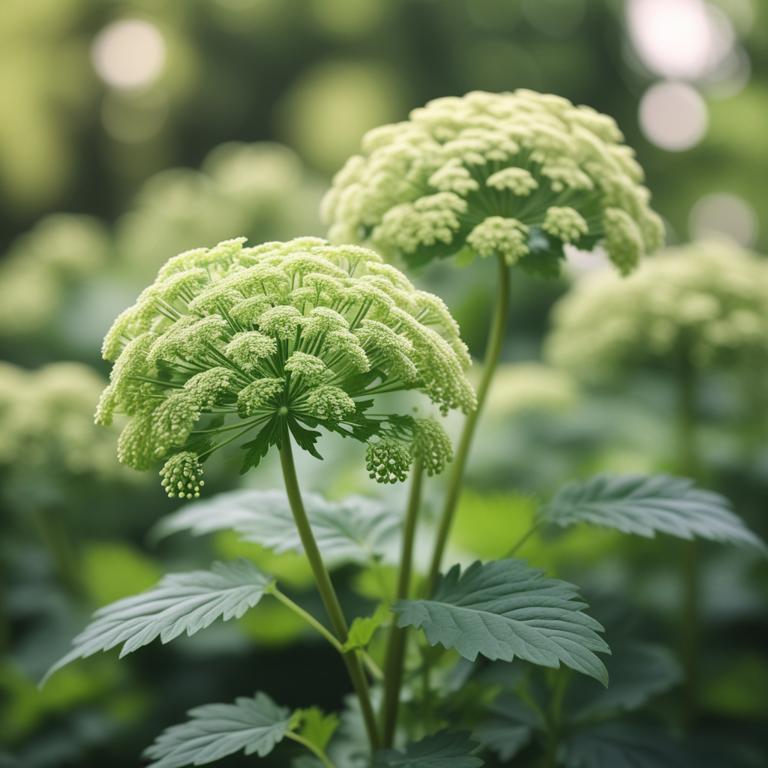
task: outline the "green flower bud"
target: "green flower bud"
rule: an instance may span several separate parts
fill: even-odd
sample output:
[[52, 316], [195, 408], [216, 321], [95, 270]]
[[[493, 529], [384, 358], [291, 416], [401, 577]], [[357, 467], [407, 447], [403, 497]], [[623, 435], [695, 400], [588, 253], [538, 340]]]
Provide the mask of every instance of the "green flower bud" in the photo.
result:
[[366, 468], [369, 473], [369, 477], [380, 483], [388, 483], [403, 482], [407, 477], [412, 461], [411, 452], [400, 442], [393, 439], [382, 439], [368, 444], [366, 451]]
[[450, 439], [440, 423], [433, 418], [414, 420], [413, 437], [411, 448], [411, 452], [414, 458], [421, 460], [426, 474], [430, 476], [442, 473], [447, 463], [453, 460], [453, 451]]
[[190, 452], [182, 452], [174, 455], [167, 460], [160, 471], [161, 483], [168, 496], [188, 499], [199, 498], [201, 489], [204, 485], [204, 481], [200, 479], [203, 473], [203, 469], [194, 453]]

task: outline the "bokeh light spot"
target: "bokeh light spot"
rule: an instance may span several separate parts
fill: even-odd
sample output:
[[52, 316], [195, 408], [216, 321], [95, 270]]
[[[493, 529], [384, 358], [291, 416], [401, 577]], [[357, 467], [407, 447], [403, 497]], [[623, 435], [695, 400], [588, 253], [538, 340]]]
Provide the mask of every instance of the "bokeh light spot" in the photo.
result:
[[147, 21], [138, 19], [123, 19], [112, 23], [102, 29], [93, 42], [91, 56], [94, 68], [101, 79], [111, 87], [122, 89], [135, 89], [147, 87], [153, 83], [161, 73], [165, 62], [166, 48], [163, 38], [156, 26]]
[[673, 82], [661, 82], [650, 87], [642, 97], [639, 109], [639, 119], [641, 128], [645, 136], [658, 147], [670, 151], [684, 151], [696, 145], [706, 132], [708, 121], [707, 107], [701, 95], [692, 87], [683, 83]]
[[694, 80], [707, 75], [716, 69], [732, 50], [734, 43], [734, 30], [729, 18], [720, 10], [701, 0], [628, 0], [626, 7], [626, 18], [630, 39], [643, 64], [652, 72], [666, 78]]
[[725, 236], [746, 247], [754, 245], [758, 235], [758, 220], [755, 210], [744, 200], [735, 194], [722, 192], [710, 194], [703, 197], [694, 205], [689, 218], [689, 229], [692, 238], [698, 239]]

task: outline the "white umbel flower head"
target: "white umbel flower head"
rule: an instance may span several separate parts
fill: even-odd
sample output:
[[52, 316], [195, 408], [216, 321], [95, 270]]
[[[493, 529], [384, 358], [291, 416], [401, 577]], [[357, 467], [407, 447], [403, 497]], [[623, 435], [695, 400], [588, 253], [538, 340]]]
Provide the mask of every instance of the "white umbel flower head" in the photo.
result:
[[765, 355], [768, 350], [768, 262], [732, 244], [723, 242], [702, 242], [683, 247], [671, 248], [644, 262], [641, 269], [624, 281], [606, 272], [585, 278], [554, 308], [554, 326], [546, 346], [548, 358], [554, 363], [589, 378], [611, 375], [635, 363], [652, 360], [673, 364], [683, 354], [695, 365], [703, 367], [725, 362], [741, 353]]
[[498, 255], [530, 272], [557, 275], [566, 243], [587, 251], [601, 242], [621, 273], [630, 273], [642, 256], [663, 244], [663, 225], [649, 206], [650, 195], [643, 183], [643, 173], [613, 119], [585, 106], [575, 106], [564, 98], [522, 90], [511, 93], [472, 92], [462, 97], [440, 98], [412, 112], [408, 121], [371, 130], [363, 139], [361, 154], [352, 156], [335, 178], [322, 207], [333, 242], [370, 242], [382, 252], [416, 264], [458, 253], [467, 247], [478, 256]]
[[[211, 249], [196, 249], [171, 259], [134, 305], [119, 316], [104, 340], [104, 357], [114, 362], [110, 383], [100, 400], [96, 420], [107, 425], [118, 412], [130, 417], [117, 445], [120, 461], [143, 470], [164, 459], [163, 485], [170, 495], [193, 497], [201, 493], [202, 462], [221, 446], [242, 438], [246, 450], [244, 469], [256, 465], [272, 445], [279, 445], [287, 428], [301, 447], [316, 455], [317, 427], [369, 443], [369, 455], [376, 455], [374, 475], [383, 482], [401, 478], [412, 457], [423, 455], [428, 472], [439, 472], [450, 458], [450, 444], [439, 426], [426, 428], [412, 416], [396, 413], [368, 413], [378, 393], [421, 390], [443, 413], [455, 408], [467, 412], [475, 407], [475, 394], [464, 373], [470, 361], [456, 323], [438, 297], [416, 289], [398, 269], [382, 263], [376, 252], [356, 246], [334, 246], [313, 237], [246, 247], [242, 240], [226, 241]], [[393, 470], [392, 457], [401, 457]]]

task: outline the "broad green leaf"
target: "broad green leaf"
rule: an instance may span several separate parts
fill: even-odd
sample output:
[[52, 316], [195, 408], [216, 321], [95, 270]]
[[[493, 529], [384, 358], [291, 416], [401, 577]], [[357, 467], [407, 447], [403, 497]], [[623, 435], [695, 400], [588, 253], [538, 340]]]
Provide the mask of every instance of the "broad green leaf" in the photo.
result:
[[[202, 535], [231, 528], [248, 541], [259, 544], [278, 553], [303, 551], [285, 491], [241, 490], [222, 494], [184, 506], [179, 511], [160, 521], [154, 532], [158, 536], [162, 537], [181, 531], [188, 531], [195, 535]], [[306, 494], [303, 501], [319, 546], [325, 558], [337, 564], [344, 562], [364, 563], [391, 550], [401, 523], [400, 514], [373, 500], [360, 497], [351, 497], [339, 502], [331, 502], [316, 494]]]
[[228, 563], [215, 563], [210, 571], [198, 571], [167, 575], [154, 587], [140, 594], [120, 600], [98, 610], [94, 615], [94, 620], [73, 642], [73, 649], [53, 666], [46, 675], [43, 682], [57, 670], [74, 660], [88, 657], [100, 651], [106, 651], [122, 644], [120, 658], [159, 638], [164, 644], [183, 634], [191, 635], [207, 627], [217, 619], [228, 620], [241, 617], [250, 608], [254, 607], [273, 584], [273, 580], [245, 560]]
[[263, 757], [270, 753], [292, 728], [295, 719], [287, 708], [279, 707], [264, 693], [258, 693], [252, 698], [240, 697], [232, 704], [210, 704], [193, 709], [188, 713], [191, 719], [184, 723], [173, 726], [164, 731], [145, 752], [145, 756], [153, 761], [148, 768], [178, 768], [191, 765], [197, 766], [209, 763], [243, 750], [247, 756], [254, 754]]
[[473, 729], [473, 736], [485, 747], [495, 752], [504, 763], [510, 760], [531, 740], [534, 729], [543, 727], [540, 717], [512, 693], [503, 693], [488, 707], [487, 716]]
[[300, 710], [296, 713], [300, 720], [299, 734], [317, 748], [324, 751], [339, 726], [339, 718], [335, 713], [327, 714], [315, 706], [307, 709]]
[[604, 723], [575, 731], [565, 744], [560, 763], [568, 768], [685, 768], [689, 765], [681, 748], [662, 731], [648, 726], [614, 721]]
[[654, 697], [669, 690], [680, 682], [682, 675], [681, 667], [674, 657], [666, 648], [648, 643], [629, 642], [617, 646], [612, 644], [612, 655], [606, 662], [610, 679], [609, 688], [603, 688], [586, 679], [574, 680], [567, 693], [566, 704], [572, 721], [579, 721], [623, 711], [631, 711], [641, 707]]
[[485, 764], [481, 758], [473, 754], [479, 746], [476, 742], [472, 741], [468, 732], [443, 731], [406, 746], [404, 751], [394, 750], [378, 753], [374, 760], [374, 768], [479, 768]]
[[540, 513], [542, 520], [564, 527], [585, 523], [651, 538], [658, 532], [686, 539], [700, 538], [727, 543], [764, 548], [762, 543], [731, 510], [728, 500], [716, 493], [697, 489], [689, 479], [667, 476], [614, 476], [600, 475], [587, 481], [571, 483], [562, 488]]
[[442, 578], [432, 599], [399, 601], [394, 607], [400, 627], [412, 626], [423, 629], [431, 645], [441, 644], [473, 662], [479, 654], [493, 660], [511, 661], [517, 658], [543, 666], [556, 668], [563, 664], [607, 684], [607, 669], [594, 652], [609, 652], [609, 648], [599, 635], [602, 625], [581, 610], [587, 605], [578, 598], [577, 588], [567, 582], [546, 578], [542, 571], [530, 568], [523, 561], [508, 559], [482, 564], [476, 561], [463, 572], [456, 565]]
[[371, 617], [359, 617], [355, 618], [350, 626], [347, 639], [344, 645], [344, 650], [362, 649], [366, 648], [371, 641], [374, 635], [378, 629], [388, 622], [391, 614], [387, 605], [381, 603]]

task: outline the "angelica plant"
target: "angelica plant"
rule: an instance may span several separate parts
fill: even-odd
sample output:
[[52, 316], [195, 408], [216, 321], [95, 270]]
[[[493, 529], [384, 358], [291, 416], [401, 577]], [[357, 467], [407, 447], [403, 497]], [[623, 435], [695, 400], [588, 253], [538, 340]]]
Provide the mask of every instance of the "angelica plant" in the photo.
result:
[[[703, 242], [666, 250], [647, 262], [630, 278], [622, 281], [607, 273], [583, 280], [555, 308], [553, 329], [547, 343], [547, 354], [553, 363], [589, 381], [612, 380], [650, 362], [669, 370], [675, 391], [674, 423], [676, 427], [675, 452], [677, 469], [683, 476], [700, 477], [704, 470], [696, 429], [700, 382], [709, 370], [748, 363], [751, 393], [764, 386], [768, 331], [768, 267], [762, 259], [728, 242]], [[697, 704], [697, 653], [696, 638], [698, 623], [699, 579], [696, 550], [691, 546], [687, 551], [683, 575], [685, 595], [682, 628], [688, 678], [687, 705], [689, 719], [694, 716]], [[762, 407], [747, 396], [744, 401], [754, 403], [748, 418], [760, 425]]]
[[440, 98], [412, 112], [408, 121], [373, 129], [363, 138], [361, 154], [352, 157], [337, 175], [324, 201], [323, 211], [331, 240], [368, 242], [384, 253], [414, 265], [459, 254], [495, 259], [498, 266], [497, 296], [478, 391], [478, 408], [467, 417], [452, 469], [430, 571], [431, 585], [436, 583], [458, 502], [463, 475], [478, 417], [486, 396], [503, 346], [508, 312], [510, 269], [515, 266], [534, 275], [552, 276], [558, 273], [566, 244], [588, 250], [601, 243], [621, 274], [631, 273], [645, 253], [655, 250], [663, 240], [662, 220], [649, 208], [649, 190], [642, 184], [643, 172], [612, 118], [557, 96], [520, 90], [510, 93], [472, 92], [463, 97]]

